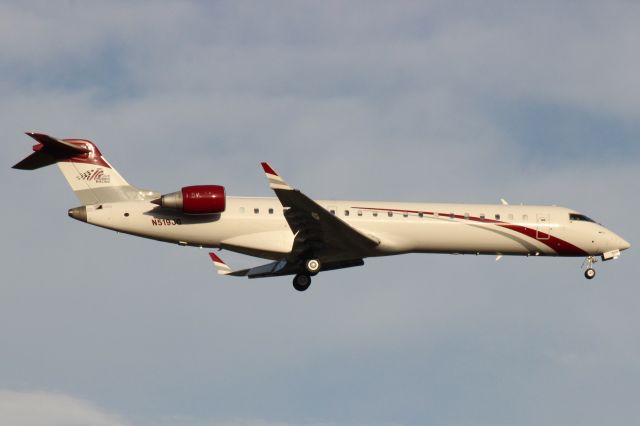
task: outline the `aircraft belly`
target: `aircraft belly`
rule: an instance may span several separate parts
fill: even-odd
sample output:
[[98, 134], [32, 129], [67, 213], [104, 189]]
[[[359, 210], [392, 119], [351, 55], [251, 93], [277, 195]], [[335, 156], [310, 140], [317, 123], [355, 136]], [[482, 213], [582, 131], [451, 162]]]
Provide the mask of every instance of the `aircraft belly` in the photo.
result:
[[220, 241], [220, 247], [249, 254], [256, 253], [261, 257], [266, 257], [270, 258], [269, 254], [276, 254], [275, 258], [280, 258], [291, 251], [293, 243], [293, 234], [288, 230], [277, 230], [262, 232], [247, 233], [240, 235], [235, 235]]

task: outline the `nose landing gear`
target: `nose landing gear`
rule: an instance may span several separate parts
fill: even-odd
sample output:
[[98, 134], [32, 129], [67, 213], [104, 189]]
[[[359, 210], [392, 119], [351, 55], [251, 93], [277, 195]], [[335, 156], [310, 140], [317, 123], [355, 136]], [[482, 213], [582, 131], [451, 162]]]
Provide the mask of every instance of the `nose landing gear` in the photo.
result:
[[597, 262], [597, 258], [593, 256], [588, 256], [583, 264], [583, 267], [585, 262], [587, 264], [587, 268], [584, 273], [585, 278], [590, 280], [594, 278], [596, 275], [596, 271], [592, 268], [593, 263]]
[[586, 269], [584, 274], [587, 279], [592, 279], [595, 277], [596, 273], [595, 269], [591, 268], [587, 268], [589, 269]]

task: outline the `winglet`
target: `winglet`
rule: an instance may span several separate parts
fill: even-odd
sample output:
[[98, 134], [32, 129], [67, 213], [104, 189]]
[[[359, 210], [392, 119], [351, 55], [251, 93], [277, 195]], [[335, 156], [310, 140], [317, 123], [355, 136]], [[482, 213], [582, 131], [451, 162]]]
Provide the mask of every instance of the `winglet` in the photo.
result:
[[231, 273], [232, 271], [230, 267], [218, 256], [214, 253], [210, 251], [209, 255], [215, 266], [219, 274], [223, 275], [227, 275]]
[[261, 164], [268, 180], [271, 189], [279, 189], [292, 190], [293, 188], [288, 185], [278, 174], [267, 162], [262, 162]]

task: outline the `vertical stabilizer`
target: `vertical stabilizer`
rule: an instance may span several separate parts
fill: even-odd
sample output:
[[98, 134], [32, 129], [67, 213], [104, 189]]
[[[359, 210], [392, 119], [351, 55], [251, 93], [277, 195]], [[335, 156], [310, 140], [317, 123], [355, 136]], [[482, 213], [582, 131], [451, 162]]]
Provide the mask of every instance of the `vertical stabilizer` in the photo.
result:
[[56, 163], [72, 189], [83, 205], [122, 201], [153, 199], [158, 197], [159, 193], [147, 191], [142, 191], [132, 186], [109, 164], [100, 151], [91, 141], [80, 139], [68, 139], [60, 140], [47, 135], [36, 133], [26, 133], [40, 143], [32, 147], [35, 152], [12, 167], [17, 169], [32, 170]]

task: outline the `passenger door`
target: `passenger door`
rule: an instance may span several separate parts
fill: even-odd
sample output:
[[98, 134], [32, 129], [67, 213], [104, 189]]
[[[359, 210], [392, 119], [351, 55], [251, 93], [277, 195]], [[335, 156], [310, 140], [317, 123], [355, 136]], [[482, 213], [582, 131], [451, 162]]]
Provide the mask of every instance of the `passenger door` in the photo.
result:
[[539, 240], [549, 240], [552, 229], [550, 225], [550, 214], [537, 214], [536, 233], [536, 238]]

